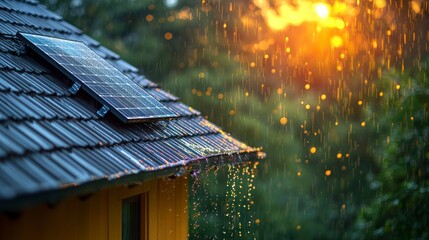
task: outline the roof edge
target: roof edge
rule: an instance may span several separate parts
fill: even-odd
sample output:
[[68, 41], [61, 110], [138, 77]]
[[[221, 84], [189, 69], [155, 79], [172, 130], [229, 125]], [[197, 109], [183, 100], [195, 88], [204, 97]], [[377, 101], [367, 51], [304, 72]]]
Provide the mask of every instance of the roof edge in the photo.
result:
[[237, 153], [218, 155], [191, 161], [186, 164], [180, 163], [160, 170], [148, 171], [144, 171], [134, 174], [126, 175], [113, 179], [108, 177], [84, 183], [80, 185], [74, 185], [63, 188], [56, 189], [39, 192], [32, 194], [21, 195], [14, 198], [7, 199], [0, 201], [0, 213], [9, 214], [18, 213], [28, 208], [33, 207], [39, 204], [50, 204], [54, 205], [67, 198], [76, 197], [84, 197], [100, 190], [122, 185], [129, 185], [140, 184], [146, 181], [166, 177], [176, 177], [206, 169], [216, 166], [230, 165], [243, 165], [252, 163], [265, 158], [266, 154], [259, 149], [251, 149], [255, 151], [246, 151]]

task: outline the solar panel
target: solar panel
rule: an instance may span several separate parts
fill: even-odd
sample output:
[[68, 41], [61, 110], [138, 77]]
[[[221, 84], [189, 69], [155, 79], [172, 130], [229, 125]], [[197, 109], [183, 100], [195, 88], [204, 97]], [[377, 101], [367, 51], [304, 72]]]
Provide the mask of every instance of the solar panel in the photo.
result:
[[132, 122], [153, 121], [178, 117], [178, 115], [160, 102], [138, 85], [98, 55], [91, 49], [81, 42], [73, 41], [38, 35], [23, 33], [17, 33], [17, 36], [23, 41], [32, 49], [68, 77], [74, 81], [74, 85], [70, 88], [71, 93], [76, 93], [81, 87], [104, 106], [97, 112], [103, 116], [106, 112], [110, 111], [124, 122]]

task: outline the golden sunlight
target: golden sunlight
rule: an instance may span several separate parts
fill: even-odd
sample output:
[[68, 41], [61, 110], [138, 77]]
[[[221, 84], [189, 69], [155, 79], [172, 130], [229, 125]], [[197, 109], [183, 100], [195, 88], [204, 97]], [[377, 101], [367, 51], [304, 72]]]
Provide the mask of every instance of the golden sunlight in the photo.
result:
[[274, 30], [282, 30], [290, 26], [297, 26], [307, 22], [311, 22], [316, 23], [322, 27], [343, 29], [346, 25], [342, 17], [351, 15], [355, 15], [354, 7], [346, 5], [345, 3], [335, 2], [332, 5], [326, 2], [310, 0], [304, 0], [293, 2], [286, 0], [276, 0], [272, 1], [266, 0], [254, 0], [254, 4], [261, 9], [261, 13], [270, 28]]
[[314, 4], [314, 9], [316, 13], [320, 18], [325, 19], [329, 17], [330, 10], [328, 5], [324, 3], [318, 3]]
[[335, 35], [337, 36], [333, 36], [331, 39], [331, 46], [334, 48], [338, 48], [342, 46], [343, 44], [343, 39], [339, 36]]

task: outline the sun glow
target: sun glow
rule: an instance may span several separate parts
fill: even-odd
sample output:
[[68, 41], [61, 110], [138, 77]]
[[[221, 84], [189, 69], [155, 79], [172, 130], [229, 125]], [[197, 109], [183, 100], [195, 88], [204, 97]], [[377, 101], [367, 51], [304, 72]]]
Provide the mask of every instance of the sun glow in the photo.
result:
[[346, 24], [343, 18], [345, 16], [352, 16], [356, 14], [354, 8], [342, 2], [335, 2], [331, 4], [319, 1], [305, 0], [297, 1], [292, 4], [290, 1], [282, 0], [266, 1], [268, 0], [254, 0], [254, 4], [261, 9], [261, 13], [270, 28], [274, 30], [282, 30], [290, 26], [297, 26], [306, 22], [309, 23], [316, 23], [321, 27], [342, 29], [345, 28]]
[[323, 3], [318, 3], [314, 4], [314, 9], [316, 13], [320, 18], [325, 19], [329, 17], [330, 10], [328, 5]]

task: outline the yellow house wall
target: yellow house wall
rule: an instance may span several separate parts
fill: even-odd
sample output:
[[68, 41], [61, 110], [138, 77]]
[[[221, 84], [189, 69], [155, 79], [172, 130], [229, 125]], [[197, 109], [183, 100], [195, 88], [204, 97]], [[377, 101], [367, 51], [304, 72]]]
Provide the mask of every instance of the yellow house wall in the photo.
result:
[[16, 219], [0, 214], [0, 240], [12, 240], [31, 239], [56, 240], [60, 239], [67, 240], [121, 240], [121, 199], [147, 191], [149, 195], [149, 240], [182, 240], [188, 238], [188, 209], [187, 176], [174, 179], [161, 179], [149, 181], [134, 187], [128, 187], [124, 186], [103, 190], [96, 193], [84, 200], [77, 198], [67, 199], [53, 206], [42, 205], [23, 211]]

